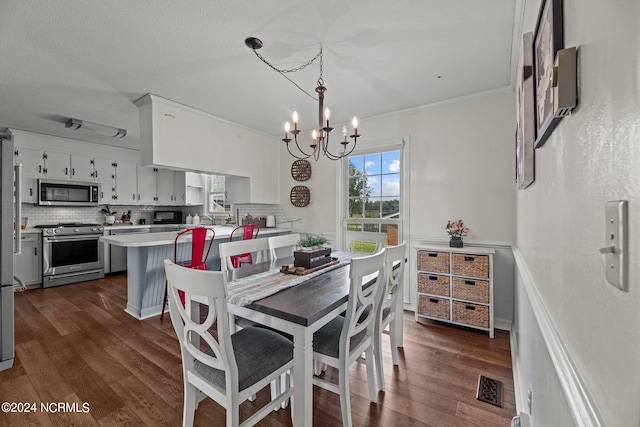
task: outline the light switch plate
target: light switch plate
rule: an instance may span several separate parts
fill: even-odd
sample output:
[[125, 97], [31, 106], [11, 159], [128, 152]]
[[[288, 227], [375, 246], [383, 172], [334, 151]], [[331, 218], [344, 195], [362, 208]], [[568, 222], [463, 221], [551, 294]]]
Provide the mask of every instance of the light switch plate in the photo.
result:
[[600, 250], [605, 256], [606, 279], [612, 285], [624, 291], [627, 291], [628, 260], [628, 221], [627, 217], [628, 203], [626, 200], [620, 200], [607, 202], [606, 207], [606, 247]]

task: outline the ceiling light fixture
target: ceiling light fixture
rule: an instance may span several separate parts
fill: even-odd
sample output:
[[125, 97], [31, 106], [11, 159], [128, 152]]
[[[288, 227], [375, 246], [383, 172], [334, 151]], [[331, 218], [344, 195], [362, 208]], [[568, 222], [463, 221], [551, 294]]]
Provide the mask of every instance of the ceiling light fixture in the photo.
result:
[[[359, 136], [357, 128], [358, 124], [356, 116], [352, 119], [353, 132], [349, 137], [354, 141], [350, 148], [351, 142], [348, 138], [346, 125], [342, 129], [343, 140], [339, 142], [342, 146], [342, 152], [337, 154], [332, 153], [329, 149], [329, 136], [333, 129], [330, 125], [330, 111], [328, 107], [324, 109], [324, 94], [326, 90], [323, 79], [323, 52], [321, 46], [317, 55], [302, 66], [292, 69], [279, 69], [269, 62], [256, 51], [263, 46], [262, 41], [254, 37], [245, 38], [245, 44], [254, 52], [257, 57], [292, 83], [303, 92], [318, 102], [318, 126], [311, 133], [312, 142], [310, 146], [312, 152], [308, 153], [301, 149], [297, 137], [301, 131], [298, 127], [298, 115], [295, 110], [292, 115], [293, 125], [293, 130], [289, 122], [285, 122], [285, 137], [281, 140], [285, 143], [289, 154], [298, 159], [306, 159], [312, 157], [317, 161], [322, 154], [332, 160], [338, 160], [352, 153], [356, 146]], [[315, 62], [319, 58], [320, 71], [316, 89], [317, 98], [307, 92], [284, 74], [291, 73], [301, 70]], [[289, 144], [292, 140], [291, 135], [300, 154], [295, 154], [291, 150]]]
[[91, 131], [98, 134], [111, 137], [123, 138], [127, 134], [127, 130], [114, 127], [91, 122], [78, 119], [70, 118], [65, 123], [65, 127], [75, 130], [81, 129]]

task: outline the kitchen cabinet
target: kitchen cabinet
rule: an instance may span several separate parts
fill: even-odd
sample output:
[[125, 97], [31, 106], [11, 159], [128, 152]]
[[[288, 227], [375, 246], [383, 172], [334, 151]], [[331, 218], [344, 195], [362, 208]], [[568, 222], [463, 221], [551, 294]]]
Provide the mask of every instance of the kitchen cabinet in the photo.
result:
[[489, 332], [489, 336], [493, 339], [494, 333], [493, 270], [493, 261], [494, 249], [480, 248], [454, 248], [436, 245], [416, 245], [417, 253], [417, 308], [415, 314], [416, 321], [422, 317], [484, 330]]
[[21, 194], [23, 203], [37, 203], [37, 178], [68, 179], [70, 176], [70, 154], [34, 148], [22, 147], [16, 147], [15, 152], [15, 164], [22, 163], [22, 189]]
[[[134, 103], [139, 107], [139, 114], [141, 133], [141, 147], [140, 158], [142, 164], [169, 168], [204, 171], [219, 175], [233, 176], [246, 181], [239, 183], [243, 190], [234, 195], [229, 194], [229, 199], [239, 203], [260, 203], [279, 204], [279, 140], [244, 129], [221, 120], [204, 112], [148, 93]], [[189, 145], [189, 150], [183, 149], [186, 141]]]
[[180, 176], [176, 175], [176, 180], [177, 196], [179, 201], [182, 200], [182, 205], [200, 205], [204, 204], [205, 194], [205, 190], [204, 185], [205, 175], [203, 174], [191, 172], [186, 172]]
[[118, 160], [114, 163], [115, 173], [114, 183], [115, 181], [115, 188], [112, 198], [113, 199], [112, 204], [126, 205], [137, 204], [137, 182], [136, 178], [137, 174], [137, 165], [135, 162]]
[[109, 204], [114, 202], [113, 196], [116, 195], [116, 181], [115, 183], [116, 172], [115, 161], [111, 159], [96, 157], [93, 160], [93, 168], [94, 166], [93, 177], [94, 181], [100, 183], [101, 192], [100, 195], [100, 204]]
[[[227, 161], [216, 156], [213, 140], [213, 123], [212, 116], [204, 112], [151, 94], [148, 94], [134, 102], [139, 109], [140, 131], [140, 162], [144, 165], [153, 165], [171, 168], [209, 171], [215, 161], [222, 163]], [[185, 144], [189, 144], [189, 149], [185, 149]]]
[[22, 240], [22, 250], [20, 255], [14, 256], [14, 275], [20, 279], [25, 285], [36, 284], [41, 284], [42, 280], [41, 235], [40, 233], [22, 233], [21, 242]]
[[40, 178], [44, 177], [58, 179], [68, 179], [70, 176], [70, 155], [66, 153], [40, 149], [23, 147], [16, 147], [15, 153], [16, 157], [16, 163], [22, 163], [23, 167], [23, 176], [27, 176], [31, 177]]
[[138, 181], [137, 188], [137, 203], [143, 205], [156, 205], [156, 169], [138, 164], [137, 167], [137, 177]]
[[177, 200], [175, 188], [176, 188], [176, 181], [175, 177], [177, 172], [172, 170], [162, 169], [155, 169], [156, 173], [156, 205], [173, 205], [177, 204]]
[[84, 155], [78, 154], [71, 154], [71, 179], [79, 181], [94, 181], [94, 160], [93, 156]]

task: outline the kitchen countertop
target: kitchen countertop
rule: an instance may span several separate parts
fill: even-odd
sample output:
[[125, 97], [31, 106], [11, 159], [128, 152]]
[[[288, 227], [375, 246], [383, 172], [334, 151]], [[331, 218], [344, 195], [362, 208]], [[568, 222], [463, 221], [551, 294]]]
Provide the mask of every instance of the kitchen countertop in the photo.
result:
[[[109, 236], [101, 236], [99, 241], [117, 246], [128, 247], [144, 247], [168, 245], [173, 245], [178, 231], [168, 231], [170, 232], [148, 233], [140, 233]], [[223, 239], [227, 240], [235, 227], [222, 226], [217, 225], [212, 227], [215, 232], [215, 240]], [[267, 236], [272, 234], [285, 233], [290, 233], [291, 229], [269, 228], [262, 228], [259, 233], [258, 238]], [[141, 225], [138, 227], [149, 227], [149, 225]], [[123, 227], [134, 227], [133, 224], [128, 226], [120, 226]]]

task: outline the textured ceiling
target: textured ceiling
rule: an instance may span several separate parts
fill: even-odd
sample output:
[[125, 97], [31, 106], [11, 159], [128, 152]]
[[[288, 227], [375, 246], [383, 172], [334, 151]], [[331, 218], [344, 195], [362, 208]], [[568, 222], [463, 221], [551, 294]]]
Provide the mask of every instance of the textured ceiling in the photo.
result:
[[[139, 137], [138, 111], [133, 101], [150, 92], [270, 135], [279, 137], [294, 108], [300, 113], [300, 125], [304, 130], [316, 126], [318, 104], [257, 58], [244, 44], [245, 37], [256, 36], [265, 43], [260, 53], [279, 68], [296, 68], [312, 58], [322, 44], [324, 53], [323, 77], [327, 89], [325, 104], [331, 107], [333, 124], [347, 123], [354, 114], [362, 119], [420, 107], [452, 99], [513, 86], [514, 52], [519, 42], [518, 27], [522, 0], [348, 0], [312, 1], [284, 0], [192, 0], [185, 2], [162, 0], [64, 0], [48, 1], [26, 0], [1, 0], [0, 5], [0, 128], [9, 127], [137, 148]], [[128, 129], [128, 136], [119, 141], [65, 129], [63, 123], [71, 117]], [[320, 68], [315, 64], [288, 76], [308, 92], [313, 93]], [[366, 134], [364, 123], [359, 129]]]

